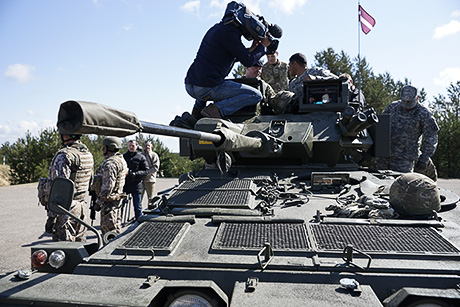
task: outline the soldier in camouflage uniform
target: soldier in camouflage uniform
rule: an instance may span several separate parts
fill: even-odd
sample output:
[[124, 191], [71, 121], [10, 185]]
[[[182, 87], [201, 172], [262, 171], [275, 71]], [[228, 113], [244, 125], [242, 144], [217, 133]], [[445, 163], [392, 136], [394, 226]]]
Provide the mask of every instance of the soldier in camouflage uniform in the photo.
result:
[[125, 196], [123, 189], [125, 182], [125, 178], [128, 171], [127, 163], [123, 157], [123, 155], [118, 152], [121, 147], [121, 141], [115, 137], [107, 137], [102, 141], [103, 147], [102, 148], [105, 160], [98, 168], [96, 174], [102, 176], [102, 181], [100, 193], [97, 196], [97, 209], [99, 209], [101, 213], [101, 230], [103, 235], [109, 231], [113, 231], [117, 233], [121, 233], [121, 208], [122, 200]]
[[[438, 126], [433, 116], [429, 110], [418, 102], [417, 88], [408, 84], [402, 88], [400, 95], [401, 100], [393, 102], [384, 109], [383, 114], [390, 114], [391, 122], [391, 158], [377, 158], [374, 165], [379, 169], [388, 169], [401, 172], [410, 172], [414, 171], [424, 174], [436, 182], [437, 178], [436, 169], [430, 158], [434, 153], [436, 149], [438, 141]], [[420, 147], [423, 135], [423, 145], [420, 149]]]
[[288, 76], [289, 72], [289, 68], [288, 64], [278, 59], [278, 51], [267, 51], [267, 56], [268, 62], [264, 64], [262, 68], [261, 79], [268, 83], [276, 93], [277, 92], [288, 90], [289, 79]]
[[353, 80], [350, 74], [346, 73], [344, 73], [339, 76], [339, 79], [346, 80], [345, 82], [348, 86], [349, 92], [349, 104], [354, 107], [356, 111], [363, 111], [367, 104], [364, 96], [363, 92], [359, 89], [353, 84]]
[[334, 74], [327, 70], [320, 67], [307, 68], [307, 61], [306, 56], [301, 53], [296, 53], [290, 57], [289, 62], [289, 71], [292, 76], [297, 76], [289, 83], [289, 91], [295, 93], [296, 98], [299, 102], [303, 101], [303, 82], [309, 80], [318, 80], [337, 79], [338, 77]]
[[261, 74], [261, 70], [263, 73], [263, 64], [259, 59], [256, 64], [250, 67], [246, 67], [246, 71], [245, 78], [256, 79], [258, 80], [259, 91], [261, 91], [263, 98], [261, 102], [262, 105], [268, 106], [271, 110], [277, 114], [280, 114], [285, 112], [288, 105], [292, 100], [294, 95], [292, 92], [283, 90], [276, 92], [272, 87], [272, 86], [260, 78]]
[[[74, 182], [74, 194], [72, 203], [69, 211], [84, 221], [88, 208], [85, 199], [93, 173], [93, 156], [85, 145], [79, 141], [81, 135], [69, 133], [59, 128], [61, 140], [63, 147], [57, 152], [52, 161], [49, 171], [48, 177], [51, 183], [57, 177], [68, 178]], [[48, 210], [48, 216], [47, 227], [51, 226], [49, 230], [52, 231], [52, 237], [53, 241], [86, 241], [86, 227], [73, 219], [67, 215], [56, 214]]]

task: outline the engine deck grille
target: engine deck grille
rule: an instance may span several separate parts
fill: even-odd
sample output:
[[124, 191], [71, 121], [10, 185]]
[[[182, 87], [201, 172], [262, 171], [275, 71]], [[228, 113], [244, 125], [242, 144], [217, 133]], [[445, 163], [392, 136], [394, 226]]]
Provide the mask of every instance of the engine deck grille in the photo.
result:
[[458, 254], [460, 251], [433, 228], [419, 227], [389, 226], [358, 225], [310, 224], [313, 232], [314, 239], [319, 250], [328, 251], [342, 251], [349, 243], [359, 250], [370, 253], [398, 253], [439, 254], [443, 255], [450, 254]]
[[224, 207], [229, 206], [238, 206], [245, 207], [249, 204], [251, 194], [247, 191], [176, 191], [169, 200], [169, 204], [173, 206], [189, 205], [194, 206], [220, 206]]
[[186, 227], [183, 226], [189, 226], [189, 223], [179, 222], [144, 222], [135, 230], [133, 235], [123, 244], [122, 243], [121, 248], [128, 249], [148, 250], [149, 251], [153, 250], [158, 251], [171, 251], [177, 243], [181, 236], [184, 232]]
[[175, 190], [167, 202], [171, 206], [198, 206], [205, 207], [209, 206], [220, 207], [252, 207], [255, 197], [252, 191], [255, 189], [255, 185], [252, 180], [242, 179], [221, 180], [219, 179], [202, 179], [198, 180], [185, 182]]
[[184, 182], [177, 190], [213, 190], [217, 189], [232, 190], [248, 190], [251, 188], [252, 180], [244, 179], [233, 179], [229, 180], [225, 179], [196, 179], [198, 180]]
[[216, 250], [261, 250], [266, 242], [270, 243], [274, 250], [283, 251], [306, 251], [310, 249], [310, 245], [307, 236], [305, 224], [299, 223], [224, 223], [220, 224], [216, 237], [213, 244], [212, 248]]

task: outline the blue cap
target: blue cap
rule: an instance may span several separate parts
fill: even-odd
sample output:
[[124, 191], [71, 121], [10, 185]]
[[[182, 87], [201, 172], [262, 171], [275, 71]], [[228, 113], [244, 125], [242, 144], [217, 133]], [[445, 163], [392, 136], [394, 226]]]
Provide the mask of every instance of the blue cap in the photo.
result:
[[252, 66], [263, 67], [264, 64], [263, 63], [261, 60], [259, 60]]

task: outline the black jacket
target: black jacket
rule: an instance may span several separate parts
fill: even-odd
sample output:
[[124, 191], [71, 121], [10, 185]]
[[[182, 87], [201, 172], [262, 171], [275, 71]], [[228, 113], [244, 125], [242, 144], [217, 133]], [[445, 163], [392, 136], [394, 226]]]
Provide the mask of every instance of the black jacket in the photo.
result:
[[148, 164], [145, 156], [138, 152], [132, 152], [128, 151], [122, 155], [126, 161], [129, 170], [129, 174], [126, 178], [124, 188], [124, 192], [131, 193], [142, 193], [143, 182], [143, 178], [148, 172]]
[[244, 66], [249, 67], [254, 65], [261, 57], [265, 55], [265, 48], [261, 43], [250, 53], [241, 40], [242, 34], [234, 25], [227, 25], [221, 22], [209, 29], [202, 41], [194, 61], [188, 71], [185, 80], [185, 84], [206, 87], [215, 87], [222, 84], [232, 69], [235, 61], [241, 62]]

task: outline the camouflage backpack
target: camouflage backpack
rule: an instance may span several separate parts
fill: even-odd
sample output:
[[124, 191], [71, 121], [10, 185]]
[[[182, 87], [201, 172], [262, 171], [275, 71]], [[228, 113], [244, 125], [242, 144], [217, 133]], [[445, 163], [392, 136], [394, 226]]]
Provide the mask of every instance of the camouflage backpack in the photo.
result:
[[49, 200], [49, 196], [51, 185], [51, 181], [50, 179], [46, 177], [43, 177], [39, 179], [38, 187], [37, 185], [39, 203], [43, 205], [43, 206], [47, 206]]

